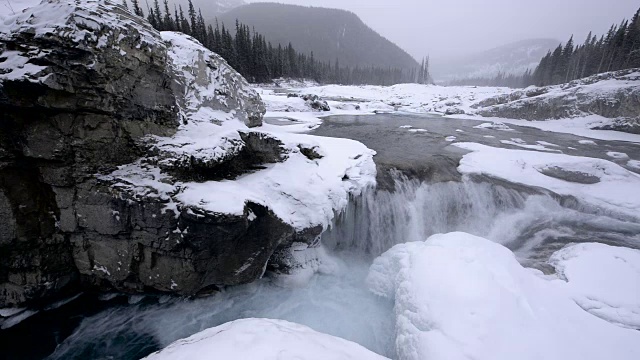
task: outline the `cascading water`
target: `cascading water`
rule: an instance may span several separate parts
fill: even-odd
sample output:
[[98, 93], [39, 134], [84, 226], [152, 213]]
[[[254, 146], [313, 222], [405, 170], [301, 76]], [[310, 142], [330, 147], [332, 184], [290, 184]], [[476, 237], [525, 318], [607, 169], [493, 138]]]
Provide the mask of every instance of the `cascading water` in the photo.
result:
[[538, 191], [484, 179], [463, 178], [461, 182], [422, 183], [393, 171], [395, 191], [370, 189], [352, 201], [346, 210], [336, 218], [334, 226], [322, 235], [322, 243], [334, 255], [337, 266], [334, 274], [316, 274], [306, 286], [282, 289], [266, 278], [252, 284], [231, 288], [206, 299], [188, 300], [149, 297], [138, 303], [126, 305], [122, 303], [84, 319], [71, 335], [61, 342], [50, 359], [90, 358], [99, 359], [135, 359], [201, 330], [240, 318], [259, 317], [282, 319], [304, 324], [316, 330], [345, 338], [391, 358], [395, 356], [393, 303], [371, 294], [363, 283], [371, 260], [396, 244], [412, 241], [423, 241], [432, 234], [461, 231], [485, 237], [504, 244], [514, 250], [523, 263], [543, 268], [550, 253], [570, 242], [595, 241], [630, 246], [640, 243], [640, 224], [606, 214], [582, 204]]
[[[429, 184], [408, 178], [400, 172], [392, 171], [395, 191], [371, 189], [353, 200], [345, 211], [336, 219], [334, 227], [324, 234], [322, 239], [325, 246], [337, 249], [350, 249], [376, 257], [396, 244], [415, 241], [423, 241], [433, 234], [460, 231], [484, 237], [500, 243], [512, 249], [523, 261], [531, 265], [542, 265], [553, 251], [571, 242], [597, 241], [631, 247], [640, 240], [640, 224], [611, 214], [572, 199], [563, 199], [540, 190], [524, 188], [513, 184], [505, 184], [489, 179], [472, 179], [464, 176], [461, 182], [454, 181]], [[532, 263], [531, 259], [539, 259], [539, 264]]]

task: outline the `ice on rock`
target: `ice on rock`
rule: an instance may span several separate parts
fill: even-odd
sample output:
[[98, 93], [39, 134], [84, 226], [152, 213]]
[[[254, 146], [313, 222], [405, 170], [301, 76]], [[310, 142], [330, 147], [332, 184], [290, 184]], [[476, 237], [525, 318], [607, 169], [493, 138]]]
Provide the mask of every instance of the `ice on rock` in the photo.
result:
[[[435, 235], [424, 242], [415, 242], [397, 245], [374, 261], [367, 279], [370, 289], [381, 296], [395, 299], [396, 329], [396, 348], [399, 360], [435, 360], [468, 359], [481, 360], [594, 359], [640, 359], [640, 332], [616, 326], [585, 311], [574, 301], [572, 288], [563, 280], [546, 277], [519, 264], [513, 253], [503, 246], [480, 237], [458, 232]], [[599, 264], [598, 269], [606, 271], [608, 264]]]
[[607, 152], [606, 155], [612, 158], [617, 159], [628, 159], [629, 157], [626, 153], [616, 152]]
[[495, 122], [487, 123], [483, 123], [474, 127], [474, 128], [479, 129], [489, 129], [505, 131], [514, 131], [510, 127], [506, 125], [502, 122], [494, 121]]
[[147, 360], [195, 360], [230, 359], [273, 360], [277, 359], [316, 360], [380, 360], [387, 359], [355, 343], [333, 336], [317, 332], [305, 326], [281, 320], [261, 319], [241, 319], [205, 330], [188, 338], [176, 341], [164, 349], [145, 358]]

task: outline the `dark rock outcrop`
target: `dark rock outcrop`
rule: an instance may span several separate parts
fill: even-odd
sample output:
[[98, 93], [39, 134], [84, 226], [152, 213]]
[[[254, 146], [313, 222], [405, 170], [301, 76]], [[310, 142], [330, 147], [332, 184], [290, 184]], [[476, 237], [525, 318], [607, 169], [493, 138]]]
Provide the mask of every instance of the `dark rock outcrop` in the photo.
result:
[[[263, 205], [247, 202], [243, 214], [214, 214], [194, 205], [178, 204], [170, 197], [181, 181], [228, 179], [266, 164], [285, 160], [288, 152], [279, 140], [250, 130], [236, 132], [222, 156], [210, 158], [195, 151], [190, 156], [177, 152], [179, 141], [163, 147], [162, 139], [170, 139], [185, 124], [201, 121], [215, 124], [241, 120], [248, 127], [260, 126], [265, 109], [260, 97], [224, 60], [182, 34], [159, 34], [149, 24], [110, 1], [51, 0], [16, 16], [12, 24], [2, 24], [0, 36], [0, 216], [3, 220], [0, 229], [0, 307], [42, 304], [87, 287], [135, 292], [155, 291], [191, 295], [219, 286], [243, 283], [261, 277], [272, 253], [294, 241], [313, 241], [323, 229], [310, 229], [310, 235], [301, 235]], [[140, 176], [152, 176], [161, 169], [166, 172], [156, 183], [169, 189], [165, 194], [151, 188], [127, 183], [108, 174], [134, 166], [153, 170]]]

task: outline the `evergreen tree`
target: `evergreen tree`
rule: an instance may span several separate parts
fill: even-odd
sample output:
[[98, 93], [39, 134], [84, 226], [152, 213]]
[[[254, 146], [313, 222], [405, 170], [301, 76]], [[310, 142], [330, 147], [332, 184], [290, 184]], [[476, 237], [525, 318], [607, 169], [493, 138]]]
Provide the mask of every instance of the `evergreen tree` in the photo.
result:
[[175, 25], [171, 16], [168, 3], [168, 0], [164, 0], [164, 8], [163, 23], [165, 30], [170, 31], [174, 31], [176, 30]]
[[141, 8], [140, 8], [138, 0], [132, 0], [132, 9], [135, 15], [142, 17], [144, 17], [144, 14]]
[[189, 32], [186, 32], [194, 37], [198, 37], [197, 30], [198, 26], [197, 25], [197, 18], [195, 9], [193, 5], [192, 0], [188, 0], [188, 5], [189, 27]]

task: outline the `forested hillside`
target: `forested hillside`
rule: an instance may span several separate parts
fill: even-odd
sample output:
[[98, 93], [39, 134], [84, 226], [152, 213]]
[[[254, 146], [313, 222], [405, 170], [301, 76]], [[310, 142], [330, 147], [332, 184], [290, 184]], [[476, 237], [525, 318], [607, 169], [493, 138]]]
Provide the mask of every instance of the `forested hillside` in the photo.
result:
[[326, 62], [334, 62], [338, 58], [340, 65], [353, 67], [358, 66], [370, 66], [386, 68], [395, 68], [412, 69], [418, 66], [417, 62], [412, 57], [399, 47], [370, 28], [355, 14], [345, 10], [298, 6], [272, 3], [254, 3], [238, 7], [220, 16], [219, 20], [228, 27], [233, 25], [236, 19], [253, 28], [275, 44], [279, 43], [286, 44], [290, 42], [298, 51], [308, 54], [313, 51], [316, 58]]
[[640, 67], [640, 8], [630, 21], [624, 20], [618, 25], [612, 25], [607, 34], [599, 36], [589, 33], [584, 43], [575, 45], [572, 36], [567, 43], [558, 45], [553, 52], [549, 52], [542, 59], [540, 63], [533, 73], [529, 83], [541, 86], [559, 84], [599, 73], [617, 70]]
[[[321, 83], [387, 85], [411, 82], [429, 82], [428, 63], [419, 66], [415, 64], [410, 67], [388, 67], [365, 65], [346, 66], [336, 59], [334, 62], [317, 58], [313, 49], [308, 53], [300, 52], [290, 42], [285, 45], [279, 43], [275, 46], [262, 34], [236, 20], [231, 28], [215, 20], [209, 24], [204, 18], [201, 11], [195, 8], [192, 2], [188, 0], [188, 6], [186, 10], [179, 6], [171, 10], [167, 0], [161, 4], [159, 0], [154, 0], [146, 11], [143, 11], [138, 0], [131, 0], [131, 6], [136, 14], [147, 18], [154, 27], [161, 31], [178, 31], [193, 36], [208, 48], [222, 56], [229, 64], [251, 82], [268, 82], [276, 78], [301, 78], [314, 80]], [[129, 6], [127, 0], [123, 0], [123, 4]]]

